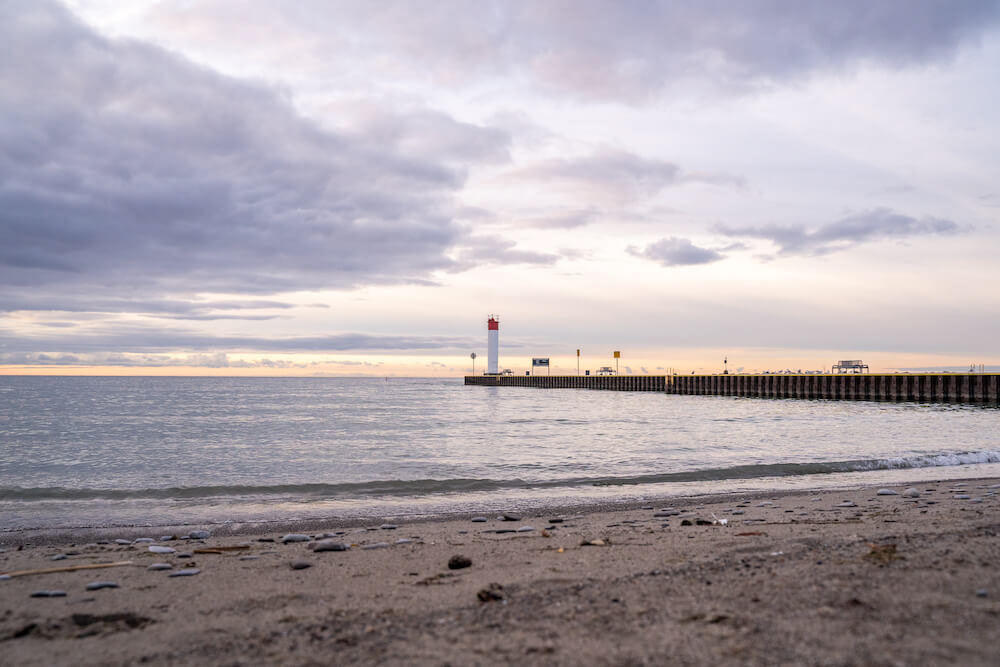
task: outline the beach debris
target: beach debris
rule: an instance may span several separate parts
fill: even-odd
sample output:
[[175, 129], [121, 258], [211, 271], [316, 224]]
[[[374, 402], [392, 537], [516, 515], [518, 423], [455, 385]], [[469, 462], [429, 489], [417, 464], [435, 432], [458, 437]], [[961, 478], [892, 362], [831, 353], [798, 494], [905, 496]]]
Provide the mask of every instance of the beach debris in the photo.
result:
[[252, 548], [250, 544], [240, 544], [238, 545], [231, 545], [210, 547], [198, 548], [193, 550], [193, 554], [222, 554], [228, 552], [242, 551]]
[[362, 545], [361, 548], [363, 550], [373, 550], [387, 548], [390, 546], [387, 542], [378, 542], [370, 544]]
[[501, 584], [493, 582], [477, 592], [477, 598], [482, 602], [504, 601], [506, 597]]
[[292, 570], [298, 570], [307, 569], [313, 566], [311, 562], [301, 560], [290, 561], [289, 565]]
[[162, 546], [158, 545], [150, 545], [148, 548], [149, 552], [157, 554], [169, 554], [176, 553], [176, 549], [169, 547]]
[[876, 493], [876, 495], [881, 496], [890, 496], [899, 495], [897, 491], [887, 488], [880, 488]]
[[201, 570], [197, 568], [187, 568], [185, 569], [181, 569], [170, 573], [167, 577], [185, 577], [194, 576], [200, 574]]
[[481, 516], [471, 517], [471, 522], [478, 523], [484, 523], [488, 521], [489, 520], [485, 517]]
[[280, 538], [280, 541], [285, 544], [291, 543], [302, 542], [307, 542], [311, 539], [308, 535], [300, 534], [287, 534]]
[[90, 591], [94, 591], [109, 588], [119, 588], [119, 585], [117, 583], [108, 581], [96, 581], [86, 585], [86, 590]]
[[906, 489], [902, 492], [902, 496], [908, 498], [918, 498], [921, 494], [919, 490], [914, 487], [911, 487]]
[[9, 578], [41, 574], [69, 572], [82, 570], [97, 569], [132, 565], [132, 561], [120, 561], [112, 563], [87, 564], [49, 568], [26, 570], [10, 572], [4, 574]]
[[762, 531], [747, 531], [743, 532], [735, 533], [736, 536], [765, 536], [768, 534]]
[[195, 530], [189, 532], [188, 537], [191, 539], [206, 539], [210, 537], [211, 533], [207, 530]]
[[[446, 572], [442, 572], [425, 578], [416, 582], [415, 585], [426, 586], [453, 583], [457, 583], [456, 575], [454, 573]], [[411, 573], [415, 576], [416, 576], [416, 573]]]
[[712, 512], [713, 521], [713, 525], [717, 525], [724, 526], [728, 525], [728, 519], [720, 519]]
[[880, 564], [886, 564], [901, 557], [897, 553], [897, 545], [893, 543], [885, 544], [879, 544], [869, 543], [870, 551], [864, 557]]
[[521, 521], [522, 519], [521, 515], [512, 514], [508, 514], [504, 513], [500, 518], [500, 520], [505, 521]]
[[155, 571], [170, 570], [174, 568], [171, 563], [157, 562], [149, 565], [146, 569], [151, 571]]
[[451, 570], [455, 570], [467, 568], [472, 565], [472, 560], [464, 555], [458, 554], [453, 556], [448, 560], [447, 567]]
[[30, 597], [35, 598], [45, 598], [62, 597], [66, 597], [66, 592], [62, 590], [39, 590], [41, 591], [36, 591], [30, 594]]
[[611, 544], [610, 540], [607, 540], [598, 538], [598, 539], [589, 540], [585, 540], [581, 541], [580, 546], [607, 546]]
[[341, 551], [345, 551], [349, 550], [350, 546], [344, 543], [330, 539], [323, 539], [311, 544], [308, 548], [316, 552]]

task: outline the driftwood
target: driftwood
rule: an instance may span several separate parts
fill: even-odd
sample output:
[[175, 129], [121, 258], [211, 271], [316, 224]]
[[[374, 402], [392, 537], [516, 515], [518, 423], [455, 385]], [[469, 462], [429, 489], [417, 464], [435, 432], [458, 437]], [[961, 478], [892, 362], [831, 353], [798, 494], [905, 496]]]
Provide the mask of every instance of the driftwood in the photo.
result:
[[87, 564], [49, 568], [26, 570], [2, 573], [11, 578], [30, 575], [69, 572], [81, 570], [98, 569], [123, 566], [132, 565], [132, 561], [121, 561], [112, 563]]
[[223, 546], [200, 548], [192, 550], [194, 554], [222, 554], [226, 552], [238, 551], [252, 549], [251, 545], [234, 545], [230, 546]]

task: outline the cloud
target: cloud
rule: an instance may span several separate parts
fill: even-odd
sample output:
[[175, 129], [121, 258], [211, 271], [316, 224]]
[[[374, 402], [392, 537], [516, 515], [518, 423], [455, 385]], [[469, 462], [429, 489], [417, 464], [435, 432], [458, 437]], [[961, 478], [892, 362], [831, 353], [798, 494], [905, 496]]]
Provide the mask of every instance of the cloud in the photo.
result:
[[214, 335], [181, 328], [151, 327], [122, 323], [107, 323], [96, 326], [80, 327], [70, 333], [56, 328], [53, 332], [8, 334], [0, 330], [0, 359], [9, 359], [4, 363], [18, 363], [9, 360], [12, 356], [45, 353], [105, 355], [111, 350], [121, 353], [151, 354], [188, 351], [193, 353], [231, 351], [266, 351], [272, 353], [370, 351], [408, 351], [454, 349], [465, 349], [473, 346], [479, 341], [463, 337], [380, 335], [357, 333], [346, 333], [317, 336], [270, 337], [243, 335]]
[[882, 208], [853, 215], [811, 230], [802, 225], [783, 226], [773, 225], [757, 227], [735, 227], [724, 225], [716, 225], [713, 231], [730, 237], [765, 239], [778, 246], [778, 255], [805, 255], [820, 256], [847, 249], [860, 244], [882, 240], [903, 239], [920, 236], [953, 234], [961, 230], [954, 221], [928, 216], [919, 219]]
[[[360, 68], [394, 79], [425, 80], [434, 85], [481, 85], [486, 78], [522, 78], [554, 93], [592, 99], [642, 101], [661, 92], [685, 86], [740, 94], [826, 72], [836, 73], [868, 65], [901, 68], [944, 60], [997, 24], [998, 9], [996, 0], [843, 0], [839, 2], [772, 0], [677, 2], [673, 0], [578, 0], [571, 2], [516, 0], [499, 3], [438, 2], [416, 4], [407, 0], [386, 0], [376, 3], [318, 0], [289, 3], [273, 0], [255, 3], [255, 10], [281, 29], [283, 44], [292, 44], [297, 60], [333, 74]], [[216, 0], [209, 11], [183, 3], [157, 3], [145, 21], [163, 26], [175, 40], [195, 39], [202, 49], [234, 48], [260, 37], [244, 34], [245, 5], [237, 0]]]
[[11, 0], [0, 7], [0, 310], [24, 306], [24, 294], [61, 310], [111, 309], [135, 300], [174, 302], [173, 315], [202, 319], [228, 318], [179, 303], [205, 293], [273, 294], [281, 291], [424, 282], [433, 271], [457, 269], [449, 253], [468, 233], [451, 219], [454, 193], [463, 185], [463, 170], [453, 162], [505, 160], [506, 133], [468, 125], [424, 109], [369, 117], [371, 136], [327, 130], [301, 116], [280, 92], [262, 85], [220, 75], [146, 43], [103, 38], [57, 5], [43, 1]]
[[695, 246], [689, 239], [670, 237], [655, 242], [640, 250], [632, 245], [626, 249], [628, 253], [634, 256], [655, 261], [665, 266], [678, 266], [707, 264], [724, 259], [724, 255], [715, 250]]
[[457, 271], [464, 271], [481, 266], [503, 264], [522, 264], [551, 265], [557, 262], [560, 257], [558, 254], [528, 250], [516, 249], [516, 242], [496, 236], [473, 236], [464, 240], [457, 249], [452, 270]]

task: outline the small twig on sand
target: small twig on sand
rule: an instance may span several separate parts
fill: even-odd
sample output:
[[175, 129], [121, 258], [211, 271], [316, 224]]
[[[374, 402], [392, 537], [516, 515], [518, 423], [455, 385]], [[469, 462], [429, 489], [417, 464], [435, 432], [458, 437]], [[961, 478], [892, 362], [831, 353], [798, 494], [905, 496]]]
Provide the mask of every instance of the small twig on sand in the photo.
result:
[[26, 570], [2, 573], [12, 578], [17, 577], [30, 575], [69, 572], [80, 570], [97, 569], [132, 565], [132, 561], [121, 561], [112, 563], [88, 564], [50, 568]]

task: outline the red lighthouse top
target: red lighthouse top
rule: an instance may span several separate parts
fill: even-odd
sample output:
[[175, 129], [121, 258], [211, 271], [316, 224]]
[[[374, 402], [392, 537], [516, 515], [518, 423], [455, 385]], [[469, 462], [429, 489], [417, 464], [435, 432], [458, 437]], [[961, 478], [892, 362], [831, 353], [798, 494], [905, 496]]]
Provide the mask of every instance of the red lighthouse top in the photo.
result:
[[499, 326], [499, 322], [495, 317], [491, 315], [488, 320], [488, 330], [497, 330], [498, 332]]

